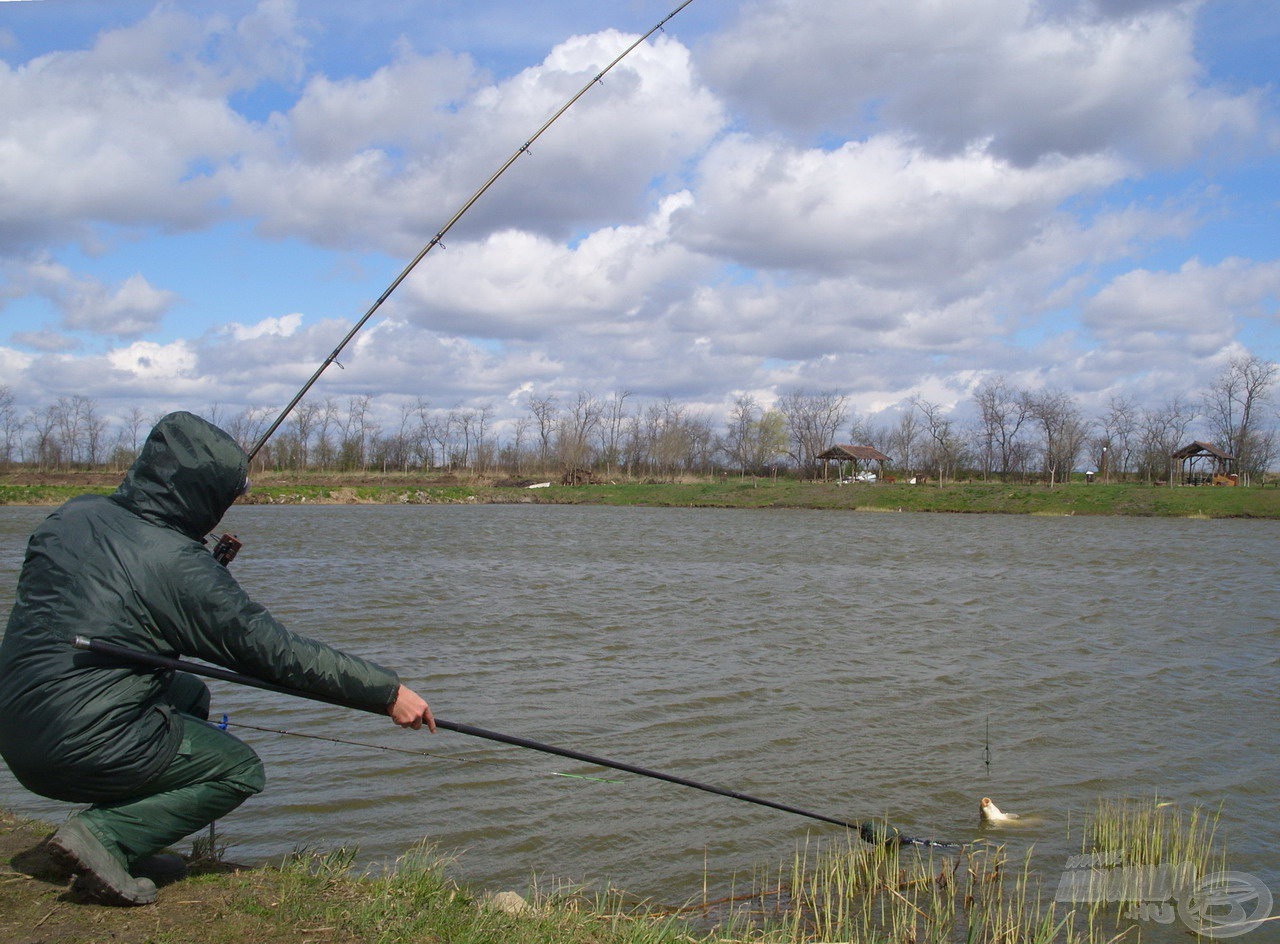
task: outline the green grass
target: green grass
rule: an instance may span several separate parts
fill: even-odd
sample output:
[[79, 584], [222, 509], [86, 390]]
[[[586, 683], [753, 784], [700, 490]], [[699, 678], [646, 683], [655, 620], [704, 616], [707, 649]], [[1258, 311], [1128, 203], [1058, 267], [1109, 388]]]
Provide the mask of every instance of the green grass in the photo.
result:
[[[245, 501], [250, 504], [333, 504], [337, 503], [434, 504], [522, 503], [665, 507], [753, 508], [795, 508], [857, 511], [1027, 514], [1048, 516], [1101, 515], [1212, 518], [1239, 517], [1280, 519], [1280, 488], [1165, 487], [1136, 484], [1072, 484], [1053, 486], [980, 482], [914, 486], [896, 483], [841, 485], [780, 479], [743, 479], [731, 476], [711, 481], [672, 484], [630, 482], [536, 489], [450, 482], [444, 485], [397, 472], [386, 476], [335, 476], [319, 482], [316, 476], [267, 475], [260, 478]], [[109, 493], [112, 488], [13, 483], [0, 485], [0, 504], [56, 504], [87, 491]]]
[[[449, 863], [424, 846], [412, 850], [390, 868], [358, 874], [356, 851], [296, 852], [278, 867], [234, 870], [207, 861], [192, 877], [164, 890], [156, 909], [109, 909], [68, 900], [62, 884], [26, 877], [33, 871], [0, 873], [0, 936], [47, 921], [48, 940], [104, 940], [103, 921], [110, 921], [110, 938], [124, 944], [219, 944], [257, 939], [283, 944], [323, 941], [333, 944], [489, 944], [810, 944], [839, 941], [851, 944], [1141, 944], [1149, 931], [1186, 933], [1189, 927], [1162, 928], [1132, 911], [1133, 901], [1115, 893], [1114, 868], [1161, 867], [1184, 871], [1191, 882], [1229, 867], [1217, 836], [1218, 816], [1196, 807], [1187, 810], [1156, 799], [1102, 800], [1079, 826], [1082, 862], [1035, 862], [1033, 849], [1017, 860], [999, 843], [979, 840], [962, 849], [867, 845], [851, 835], [799, 848], [792, 859], [760, 870], [738, 893], [712, 900], [666, 909], [633, 900], [614, 890], [596, 895], [575, 886], [535, 892], [517, 911], [503, 908], [489, 896], [466, 889], [448, 878]], [[27, 869], [35, 841], [50, 827], [18, 820], [0, 809], [0, 846], [8, 860]], [[1053, 901], [1066, 871], [1096, 868], [1107, 893], [1094, 900], [1084, 895]]]

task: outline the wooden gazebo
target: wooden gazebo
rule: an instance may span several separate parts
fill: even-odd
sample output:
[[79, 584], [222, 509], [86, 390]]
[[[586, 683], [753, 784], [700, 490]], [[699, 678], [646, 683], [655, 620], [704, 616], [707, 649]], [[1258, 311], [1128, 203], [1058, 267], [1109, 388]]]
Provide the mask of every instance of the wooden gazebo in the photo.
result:
[[1180, 463], [1181, 474], [1180, 478], [1183, 484], [1236, 484], [1239, 479], [1235, 471], [1236, 457], [1210, 444], [1199, 441], [1194, 441], [1173, 453], [1171, 459]]
[[[823, 479], [827, 480], [827, 472], [830, 463], [834, 461], [842, 464], [847, 461], [852, 463], [852, 475], [856, 477], [860, 462], [868, 463], [873, 462], [878, 463], [878, 478], [883, 478], [884, 463], [891, 461], [889, 457], [873, 447], [862, 445], [841, 444], [834, 445], [819, 455], [819, 459], [824, 460]], [[838, 467], [838, 480], [843, 478]]]

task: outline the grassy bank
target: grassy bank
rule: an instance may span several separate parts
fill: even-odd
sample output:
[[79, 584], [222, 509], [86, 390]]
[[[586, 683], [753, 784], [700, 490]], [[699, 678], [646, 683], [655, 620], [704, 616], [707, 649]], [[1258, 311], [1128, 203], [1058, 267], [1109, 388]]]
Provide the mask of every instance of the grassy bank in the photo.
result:
[[[836, 509], [851, 511], [1150, 516], [1222, 518], [1227, 517], [1280, 518], [1280, 488], [1175, 487], [1128, 484], [1073, 483], [1053, 486], [982, 482], [917, 485], [886, 483], [841, 485], [787, 480], [724, 478], [668, 484], [621, 481], [595, 485], [531, 488], [408, 474], [294, 475], [267, 473], [255, 478], [253, 490], [243, 501], [252, 504], [379, 504], [492, 503], [585, 504], [672, 507]], [[11, 474], [0, 478], [0, 504], [55, 505], [84, 492], [110, 493], [120, 477], [97, 473], [43, 480]]]
[[1176, 902], [1152, 901], [1151, 883], [1116, 884], [1116, 875], [1141, 875], [1144, 867], [1170, 867], [1194, 882], [1227, 867], [1215, 837], [1217, 816], [1146, 800], [1100, 803], [1081, 831], [1081, 857], [1094, 862], [1069, 896], [1060, 894], [1064, 863], [1012, 859], [1001, 844], [983, 839], [962, 850], [865, 845], [852, 836], [797, 851], [794, 861], [763, 870], [740, 895], [668, 909], [628, 902], [617, 892], [591, 897], [578, 892], [538, 894], [529, 902], [511, 893], [495, 896], [473, 893], [449, 880], [446, 865], [422, 849], [409, 853], [392, 868], [360, 875], [352, 871], [352, 853], [294, 854], [278, 867], [247, 868], [214, 861], [193, 861], [191, 877], [161, 889], [157, 904], [141, 909], [109, 909], [84, 900], [42, 853], [42, 840], [52, 827], [0, 812], [0, 940], [76, 941], [109, 940], [124, 944], [224, 944], [247, 941], [407, 944], [413, 942], [501, 942], [505, 944], [724, 944], [747, 941], [774, 944], [838, 941], [865, 944], [1140, 944], [1153, 919], [1135, 905], [1176, 906]]

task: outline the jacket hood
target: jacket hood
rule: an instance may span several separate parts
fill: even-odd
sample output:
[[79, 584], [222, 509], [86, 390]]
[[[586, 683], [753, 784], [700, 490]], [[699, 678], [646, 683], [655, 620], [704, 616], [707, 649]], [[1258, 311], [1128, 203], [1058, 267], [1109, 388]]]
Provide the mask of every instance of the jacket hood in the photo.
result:
[[111, 499], [146, 519], [178, 530], [199, 541], [215, 527], [246, 485], [247, 455], [229, 434], [196, 415], [186, 412], [176, 412], [163, 417], [151, 431], [137, 459]]

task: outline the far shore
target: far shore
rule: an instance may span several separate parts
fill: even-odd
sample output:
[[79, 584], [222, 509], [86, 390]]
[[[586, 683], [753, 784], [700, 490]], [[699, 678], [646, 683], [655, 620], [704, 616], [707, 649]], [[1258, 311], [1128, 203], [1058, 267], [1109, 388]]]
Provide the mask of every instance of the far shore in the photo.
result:
[[[464, 475], [403, 472], [373, 473], [264, 473], [253, 476], [253, 490], [240, 501], [246, 504], [326, 505], [343, 504], [572, 504], [663, 507], [817, 509], [874, 512], [914, 512], [1210, 518], [1280, 518], [1280, 487], [1171, 486], [1164, 484], [1087, 482], [1082, 479], [1056, 485], [985, 481], [910, 484], [887, 482], [845, 484], [727, 475], [671, 482], [637, 481], [599, 475], [597, 484], [561, 485], [557, 479], [534, 476], [515, 481]], [[0, 504], [56, 506], [84, 492], [110, 494], [121, 479], [120, 472], [75, 472], [41, 473], [19, 470], [0, 474]]]

